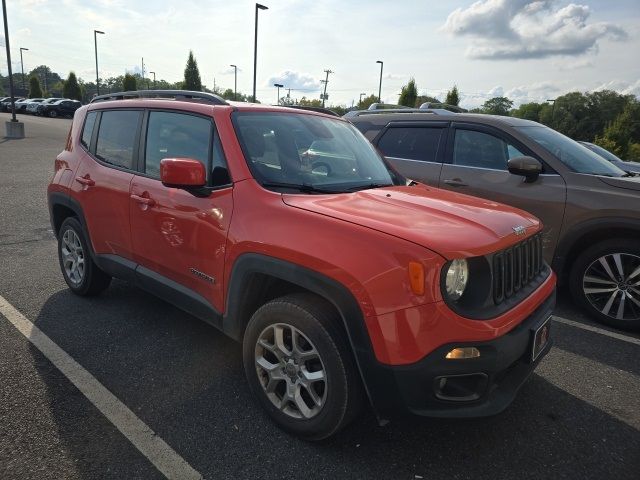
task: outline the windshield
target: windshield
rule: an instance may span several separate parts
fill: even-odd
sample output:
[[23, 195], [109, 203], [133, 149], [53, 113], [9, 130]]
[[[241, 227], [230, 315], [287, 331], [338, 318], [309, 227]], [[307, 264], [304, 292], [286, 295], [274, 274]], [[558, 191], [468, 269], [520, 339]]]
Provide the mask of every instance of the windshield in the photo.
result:
[[612, 162], [622, 161], [623, 160], [612, 153], [605, 149], [597, 145], [589, 143], [583, 143], [583, 145], [609, 161]]
[[375, 149], [354, 126], [344, 121], [313, 115], [293, 113], [267, 112], [235, 112], [234, 123], [246, 159], [256, 179], [267, 188], [278, 188], [295, 189], [305, 192], [344, 192], [395, 184], [402, 182], [386, 165]]
[[528, 136], [552, 154], [573, 171], [577, 173], [600, 175], [617, 177], [626, 176], [625, 172], [586, 147], [550, 128], [543, 126], [523, 126], [515, 128]]

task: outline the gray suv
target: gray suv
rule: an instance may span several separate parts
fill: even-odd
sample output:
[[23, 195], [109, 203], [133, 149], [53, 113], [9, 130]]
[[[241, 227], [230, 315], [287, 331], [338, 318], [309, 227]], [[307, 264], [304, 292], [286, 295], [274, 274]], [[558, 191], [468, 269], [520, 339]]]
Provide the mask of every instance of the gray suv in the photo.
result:
[[539, 123], [515, 118], [476, 114], [465, 114], [412, 109], [393, 111], [354, 111], [345, 115], [379, 150], [399, 173], [406, 177], [436, 187], [481, 197], [517, 207], [535, 214], [544, 222], [544, 257], [553, 267], [562, 283], [568, 284], [575, 302], [603, 323], [621, 328], [640, 329], [640, 177], [623, 171], [582, 145]]

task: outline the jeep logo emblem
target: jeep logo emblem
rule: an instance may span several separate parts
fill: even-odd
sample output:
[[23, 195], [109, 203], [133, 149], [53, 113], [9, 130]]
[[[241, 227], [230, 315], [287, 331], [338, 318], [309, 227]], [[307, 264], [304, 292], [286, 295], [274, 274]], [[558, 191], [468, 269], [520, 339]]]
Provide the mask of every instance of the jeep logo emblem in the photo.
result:
[[526, 234], [526, 228], [523, 226], [516, 226], [512, 228], [514, 232], [517, 236], [521, 236]]

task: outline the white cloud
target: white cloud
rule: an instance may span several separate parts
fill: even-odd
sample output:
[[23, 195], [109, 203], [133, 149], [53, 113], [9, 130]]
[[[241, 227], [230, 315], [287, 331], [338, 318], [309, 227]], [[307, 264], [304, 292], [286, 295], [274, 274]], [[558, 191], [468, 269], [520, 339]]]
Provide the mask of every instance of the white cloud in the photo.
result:
[[640, 98], [640, 80], [636, 80], [633, 84], [625, 81], [613, 80], [599, 85], [592, 91], [609, 90], [613, 90], [625, 95], [633, 95]]
[[315, 79], [311, 75], [288, 70], [273, 76], [268, 81], [266, 86], [270, 87], [275, 83], [283, 84], [285, 89], [289, 89], [305, 92], [319, 91], [321, 87], [320, 81]]
[[591, 12], [589, 6], [573, 4], [558, 8], [555, 0], [479, 0], [466, 9], [459, 8], [450, 13], [441, 30], [455, 36], [466, 36], [473, 37], [476, 43], [468, 48], [466, 53], [470, 58], [494, 60], [506, 60], [543, 58], [562, 55], [578, 55], [597, 51], [599, 42], [604, 39], [622, 41], [628, 38], [626, 31], [619, 26], [608, 22], [588, 23]]

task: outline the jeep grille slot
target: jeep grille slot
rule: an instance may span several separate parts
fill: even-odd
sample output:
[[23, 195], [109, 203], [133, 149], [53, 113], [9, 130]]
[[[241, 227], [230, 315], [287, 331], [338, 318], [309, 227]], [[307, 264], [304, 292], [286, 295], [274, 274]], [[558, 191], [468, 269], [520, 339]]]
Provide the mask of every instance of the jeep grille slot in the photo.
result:
[[542, 234], [539, 233], [511, 247], [493, 255], [492, 269], [493, 279], [493, 298], [496, 305], [511, 297], [520, 290], [526, 286], [543, 270], [544, 264], [542, 250]]

